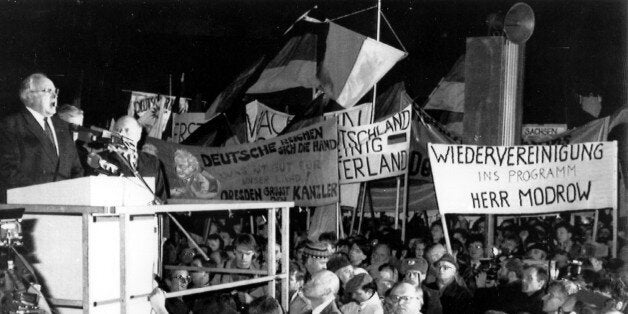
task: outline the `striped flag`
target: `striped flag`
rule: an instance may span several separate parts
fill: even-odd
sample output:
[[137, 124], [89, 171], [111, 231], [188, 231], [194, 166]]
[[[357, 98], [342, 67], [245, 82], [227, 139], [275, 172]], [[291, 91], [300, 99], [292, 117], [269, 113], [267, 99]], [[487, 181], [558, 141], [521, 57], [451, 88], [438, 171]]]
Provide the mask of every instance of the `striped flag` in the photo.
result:
[[399, 60], [405, 57], [406, 53], [390, 46], [354, 32], [334, 23], [328, 22], [314, 22], [310, 19], [297, 22], [292, 30], [292, 35], [286, 44], [262, 72], [258, 80], [247, 90], [247, 94], [259, 94], [275, 92], [297, 87], [316, 88], [324, 91], [327, 96], [346, 108], [354, 106]]

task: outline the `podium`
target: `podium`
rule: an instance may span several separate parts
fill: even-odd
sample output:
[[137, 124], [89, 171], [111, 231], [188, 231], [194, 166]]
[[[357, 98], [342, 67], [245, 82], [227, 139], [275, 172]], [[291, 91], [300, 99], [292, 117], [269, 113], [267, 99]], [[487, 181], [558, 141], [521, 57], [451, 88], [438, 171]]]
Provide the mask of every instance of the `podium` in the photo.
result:
[[[22, 223], [26, 251], [31, 252], [29, 260], [33, 266], [50, 305], [60, 313], [151, 313], [151, 308], [146, 296], [152, 291], [153, 274], [158, 273], [159, 253], [159, 234], [157, 217], [148, 205], [154, 198], [136, 178], [99, 176], [82, 178], [12, 189], [7, 191], [7, 205], [0, 205], [0, 210], [10, 208], [26, 208]], [[145, 178], [150, 187], [154, 187], [154, 178]]]

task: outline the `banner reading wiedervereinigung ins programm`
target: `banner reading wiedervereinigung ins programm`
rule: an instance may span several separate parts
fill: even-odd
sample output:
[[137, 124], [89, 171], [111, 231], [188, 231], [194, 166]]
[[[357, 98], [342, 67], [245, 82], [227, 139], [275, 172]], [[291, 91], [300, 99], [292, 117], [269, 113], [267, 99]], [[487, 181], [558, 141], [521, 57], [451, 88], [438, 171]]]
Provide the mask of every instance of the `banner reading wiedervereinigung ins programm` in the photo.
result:
[[503, 146], [485, 146], [429, 144], [428, 149], [439, 209], [441, 213], [514, 214], [537, 213], [606, 208], [617, 208], [617, 142], [589, 142], [571, 145]]
[[201, 147], [180, 145], [152, 139], [147, 139], [147, 144], [155, 146], [158, 155], [164, 164], [170, 187], [171, 196], [183, 198], [216, 198], [230, 200], [294, 201], [297, 206], [316, 206], [332, 204], [338, 201], [338, 179], [337, 124], [335, 120], [329, 120], [268, 140], [226, 147]]

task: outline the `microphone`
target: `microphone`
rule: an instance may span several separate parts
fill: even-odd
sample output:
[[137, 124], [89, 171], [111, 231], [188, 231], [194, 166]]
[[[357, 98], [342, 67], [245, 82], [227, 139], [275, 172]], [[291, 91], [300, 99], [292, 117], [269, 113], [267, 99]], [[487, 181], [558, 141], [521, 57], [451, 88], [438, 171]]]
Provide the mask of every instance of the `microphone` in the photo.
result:
[[70, 131], [74, 132], [85, 133], [91, 135], [90, 142], [96, 142], [95, 145], [93, 144], [90, 146], [101, 147], [107, 147], [107, 145], [112, 144], [118, 146], [123, 146], [125, 143], [124, 136], [116, 132], [111, 132], [111, 131], [94, 126], [88, 128], [77, 124], [69, 123], [69, 127]]
[[90, 153], [87, 158], [87, 164], [97, 172], [108, 175], [117, 175], [119, 172], [119, 168], [115, 165], [109, 162], [104, 159], [99, 155], [94, 153]]

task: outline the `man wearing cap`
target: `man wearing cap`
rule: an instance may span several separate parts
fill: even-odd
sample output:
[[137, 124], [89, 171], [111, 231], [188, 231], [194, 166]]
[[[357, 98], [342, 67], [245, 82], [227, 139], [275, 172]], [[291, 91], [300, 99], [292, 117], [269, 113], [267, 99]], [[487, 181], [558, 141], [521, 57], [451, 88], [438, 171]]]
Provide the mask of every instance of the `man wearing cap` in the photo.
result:
[[438, 290], [433, 289], [426, 287], [424, 281], [427, 275], [428, 267], [428, 262], [422, 258], [412, 258], [406, 259], [402, 262], [401, 272], [404, 277], [403, 282], [409, 283], [414, 287], [423, 291], [423, 303], [422, 313], [428, 314], [437, 313], [442, 313], [442, 306], [440, 303]]
[[377, 292], [377, 287], [372, 277], [368, 274], [361, 273], [355, 276], [346, 284], [346, 292], [351, 295], [354, 302], [351, 302], [341, 307], [341, 312], [344, 314], [355, 314], [359, 313], [372, 314], [383, 314], [383, 309], [381, 301]]
[[318, 272], [327, 269], [327, 263], [330, 257], [333, 253], [330, 248], [326, 243], [320, 242], [310, 242], [306, 244], [304, 249], [302, 258], [304, 258], [302, 262], [305, 267], [307, 272], [307, 276], [312, 276]]
[[435, 263], [438, 274], [435, 282], [427, 284], [425, 287], [439, 291], [441, 306], [442, 304], [443, 314], [454, 313], [463, 313], [468, 312], [471, 307], [472, 295], [464, 283], [464, 280], [459, 276], [458, 272], [459, 266], [455, 258], [451, 254], [446, 253]]
[[[304, 296], [310, 301], [312, 310], [304, 313], [319, 314], [342, 314], [335, 303], [335, 299], [338, 292], [340, 283], [338, 277], [328, 270], [322, 269], [314, 274], [311, 279], [305, 285], [303, 291]], [[301, 313], [294, 313], [297, 314], [303, 314]]]
[[534, 243], [528, 247], [526, 254], [526, 258], [527, 258], [534, 261], [547, 261], [547, 255], [548, 250], [547, 246], [542, 243]]

